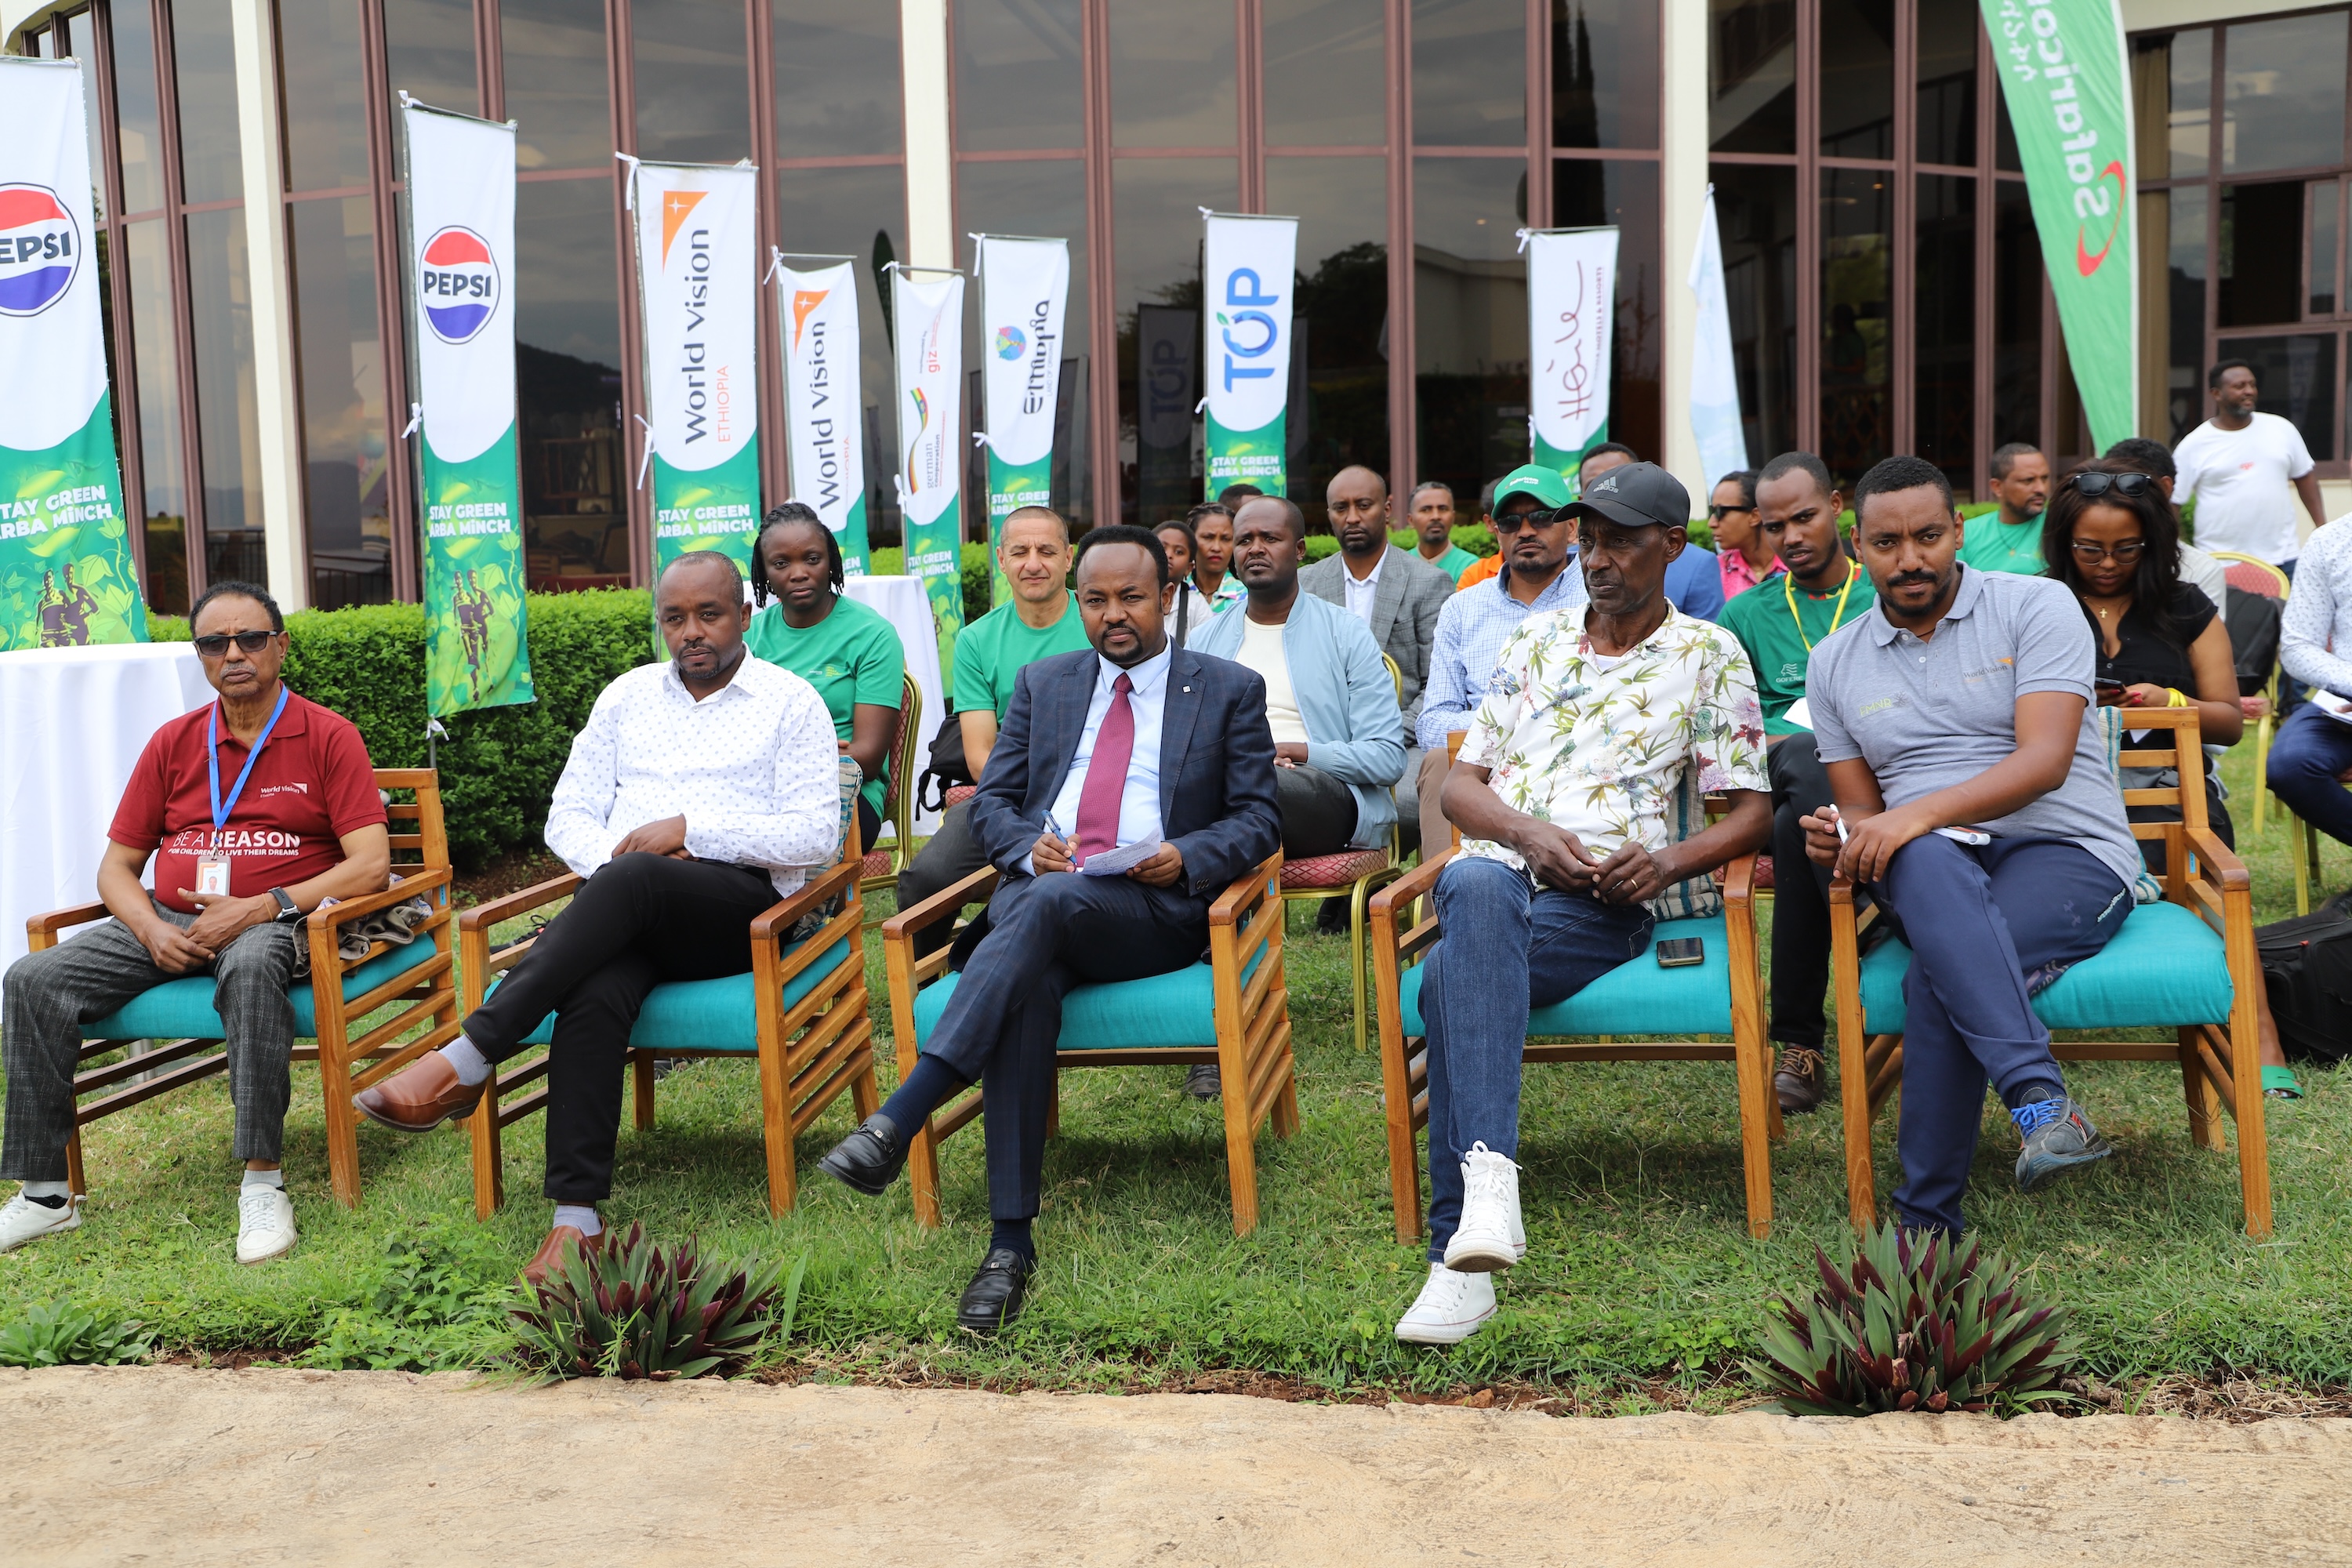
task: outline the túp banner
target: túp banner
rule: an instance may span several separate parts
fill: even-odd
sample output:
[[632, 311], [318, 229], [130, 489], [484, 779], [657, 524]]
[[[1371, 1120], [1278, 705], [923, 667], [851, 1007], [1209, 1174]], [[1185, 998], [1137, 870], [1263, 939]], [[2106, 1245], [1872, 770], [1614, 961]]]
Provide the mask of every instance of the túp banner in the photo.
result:
[[901, 461], [898, 479], [905, 537], [906, 571], [923, 584], [939, 641], [941, 677], [951, 688], [954, 638], [963, 623], [961, 575], [961, 486], [964, 462], [961, 411], [964, 275], [955, 270], [898, 268], [890, 268]]
[[2136, 225], [2129, 219], [2137, 185], [2128, 57], [2118, 0], [1980, 0], [2070, 361], [2096, 448], [2137, 434], [2139, 273], [2135, 256]]
[[428, 108], [402, 95], [415, 396], [409, 431], [419, 436], [428, 710], [433, 716], [534, 700], [525, 624], [521, 497], [519, 484], [513, 304], [515, 179], [514, 127]]
[[812, 507], [836, 537], [847, 576], [866, 576], [869, 559], [860, 373], [860, 343], [856, 268], [850, 259], [808, 272], [784, 266], [780, 256], [774, 267], [785, 361], [787, 438], [793, 498]]
[[145, 611], [133, 563], [114, 438], [100, 292], [82, 77], [76, 63], [0, 56], [0, 651], [145, 640]]
[[641, 162], [631, 169], [648, 423], [638, 484], [651, 479], [655, 574], [688, 551], [715, 551], [734, 559], [748, 576], [761, 513], [755, 357], [757, 321], [757, 171], [750, 165], [715, 166]]
[[1010, 602], [1011, 585], [993, 561], [1007, 515], [1023, 506], [1049, 506], [1055, 424], [1063, 350], [1063, 323], [1070, 278], [1066, 239], [981, 235], [975, 237], [975, 271], [980, 280], [992, 605]]
[[1619, 234], [1614, 226], [1575, 229], [1524, 231], [1520, 237], [1527, 259], [1530, 341], [1529, 426], [1533, 462], [1562, 472], [1573, 495], [1583, 455], [1608, 439], [1613, 296]]
[[1202, 209], [1205, 228], [1203, 261], [1203, 368], [1206, 384], [1205, 492], [1210, 498], [1232, 484], [1246, 481], [1273, 496], [1286, 495], [1286, 406], [1291, 382], [1293, 289], [1297, 220], [1294, 217], [1221, 214]]

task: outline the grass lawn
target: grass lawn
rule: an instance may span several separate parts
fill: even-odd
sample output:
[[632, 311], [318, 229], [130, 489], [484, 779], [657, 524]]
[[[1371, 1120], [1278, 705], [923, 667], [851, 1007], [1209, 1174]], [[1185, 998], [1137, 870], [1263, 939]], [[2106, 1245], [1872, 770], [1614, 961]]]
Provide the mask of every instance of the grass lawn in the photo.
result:
[[[951, 1310], [988, 1235], [979, 1131], [952, 1141], [944, 1160], [948, 1226], [918, 1226], [903, 1183], [881, 1200], [861, 1198], [815, 1172], [813, 1161], [852, 1124], [845, 1100], [802, 1141], [800, 1209], [780, 1223], [766, 1215], [752, 1067], [698, 1063], [662, 1082], [656, 1129], [624, 1134], [610, 1222], [643, 1221], [658, 1237], [699, 1236], [708, 1253], [811, 1260], [790, 1358], [825, 1375], [955, 1379], [1068, 1387], [1163, 1386], [1232, 1369], [1267, 1373], [1335, 1393], [1368, 1384], [1409, 1390], [1520, 1381], [1553, 1384], [1608, 1408], [1642, 1408], [1665, 1387], [1715, 1406], [1751, 1392], [1735, 1368], [1773, 1293], [1808, 1289], [1816, 1242], [1837, 1251], [1845, 1240], [1842, 1146], [1833, 1109], [1794, 1120], [1774, 1163], [1778, 1225], [1769, 1242], [1746, 1236], [1731, 1075], [1723, 1063], [1534, 1068], [1523, 1113], [1528, 1260], [1503, 1279], [1503, 1315], [1456, 1351], [1406, 1350], [1389, 1332], [1423, 1273], [1421, 1253], [1392, 1239], [1376, 1057], [1352, 1049], [1344, 940], [1314, 937], [1304, 910], [1293, 917], [1288, 962], [1304, 1128], [1293, 1141], [1260, 1135], [1263, 1225], [1245, 1241], [1232, 1236], [1218, 1114], [1180, 1095], [1181, 1068], [1108, 1068], [1067, 1075], [1038, 1236], [1045, 1271], [1015, 1331], [991, 1343], [958, 1336]], [[34, 1303], [67, 1298], [157, 1327], [163, 1348], [203, 1354], [265, 1351], [320, 1366], [477, 1365], [499, 1351], [509, 1279], [544, 1232], [536, 1121], [508, 1137], [508, 1208], [488, 1226], [472, 1219], [467, 1141], [456, 1130], [412, 1140], [362, 1126], [365, 1207], [348, 1214], [329, 1197], [316, 1076], [298, 1069], [287, 1165], [304, 1238], [292, 1258], [251, 1270], [234, 1264], [235, 1197], [226, 1081], [217, 1079], [100, 1124], [88, 1142], [93, 1194], [83, 1229], [0, 1258], [0, 1324]], [[1985, 1242], [2021, 1258], [2074, 1310], [2090, 1367], [2106, 1379], [2232, 1370], [2308, 1389], [2352, 1381], [2352, 1193], [2342, 1156], [2352, 1125], [2352, 1083], [2305, 1069], [2309, 1097], [2270, 1116], [2277, 1237], [2256, 1246], [2241, 1233], [2234, 1158], [2191, 1149], [2176, 1071], [2135, 1063], [2073, 1068], [2075, 1089], [2120, 1152], [2115, 1160], [2029, 1200], [2010, 1183], [2016, 1137], [1990, 1101], [1969, 1209]], [[2228, 759], [2262, 921], [2294, 912], [2284, 827], [2251, 834], [2251, 742]], [[889, 1032], [877, 937], [868, 953], [877, 1033]], [[1895, 1184], [1890, 1121], [1877, 1139], [1882, 1194]], [[2330, 844], [2326, 883], [2352, 881], [2352, 857]]]

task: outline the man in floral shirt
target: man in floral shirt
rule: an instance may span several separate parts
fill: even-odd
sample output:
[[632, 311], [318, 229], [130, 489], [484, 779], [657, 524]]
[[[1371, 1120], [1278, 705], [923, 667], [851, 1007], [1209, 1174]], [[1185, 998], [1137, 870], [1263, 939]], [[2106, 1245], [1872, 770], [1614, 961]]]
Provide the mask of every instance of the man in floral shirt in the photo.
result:
[[[1647, 951], [1658, 914], [1696, 915], [1714, 896], [1706, 873], [1764, 843], [1771, 826], [1763, 721], [1749, 664], [1730, 633], [1675, 610], [1664, 595], [1666, 566], [1684, 551], [1688, 493], [1661, 468], [1639, 462], [1600, 475], [1564, 512], [1577, 521], [1588, 605], [1529, 616], [1502, 646], [1496, 670], [1443, 792], [1445, 814], [1464, 833], [1463, 851], [1441, 873], [1434, 894], [1444, 933], [1426, 960], [1420, 1003], [1428, 1036], [1431, 1274], [1395, 1333], [1411, 1343], [1457, 1343], [1496, 1311], [1491, 1275], [1524, 1256], [1516, 1155], [1521, 1065], [1529, 1009], [1555, 1005]], [[1716, 826], [1681, 836], [1705, 818], [1693, 795], [1727, 792], [1733, 809]]]

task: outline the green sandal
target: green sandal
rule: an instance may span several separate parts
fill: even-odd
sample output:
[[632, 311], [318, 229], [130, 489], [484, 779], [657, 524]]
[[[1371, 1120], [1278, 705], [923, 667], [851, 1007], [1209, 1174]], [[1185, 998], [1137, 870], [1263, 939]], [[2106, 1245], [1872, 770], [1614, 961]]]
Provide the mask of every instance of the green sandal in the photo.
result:
[[2284, 1066], [2263, 1066], [2261, 1070], [2262, 1087], [2266, 1096], [2288, 1100], [2300, 1100], [2303, 1096], [2303, 1090], [2293, 1069]]

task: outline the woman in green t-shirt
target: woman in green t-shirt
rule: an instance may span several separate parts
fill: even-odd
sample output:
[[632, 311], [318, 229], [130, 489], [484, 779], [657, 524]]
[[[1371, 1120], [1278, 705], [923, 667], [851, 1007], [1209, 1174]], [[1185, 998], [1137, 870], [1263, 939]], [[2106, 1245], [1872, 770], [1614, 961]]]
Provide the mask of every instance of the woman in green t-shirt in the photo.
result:
[[812, 507], [788, 500], [767, 513], [756, 544], [751, 579], [756, 612], [745, 639], [751, 653], [805, 679], [824, 699], [840, 741], [866, 774], [856, 806], [861, 846], [870, 849], [879, 830], [889, 765], [901, 716], [904, 651], [892, 624], [873, 609], [841, 595], [845, 574], [837, 541]]

